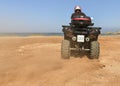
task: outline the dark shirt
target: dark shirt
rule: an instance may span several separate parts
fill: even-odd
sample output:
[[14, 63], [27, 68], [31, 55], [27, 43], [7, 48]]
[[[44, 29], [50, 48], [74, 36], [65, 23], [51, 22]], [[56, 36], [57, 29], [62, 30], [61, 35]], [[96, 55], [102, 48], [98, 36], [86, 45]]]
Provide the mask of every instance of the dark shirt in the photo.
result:
[[71, 17], [71, 19], [74, 18], [80, 18], [81, 16], [86, 17], [86, 15], [82, 12], [77, 12], [79, 13], [75, 12], [77, 13], [73, 13]]
[[[90, 24], [91, 24], [91, 19], [89, 18], [91, 17], [86, 16], [83, 12], [76, 12], [72, 14], [71, 17], [71, 24], [74, 25], [75, 25], [79, 27], [82, 26], [80, 27], [87, 26]], [[80, 17], [84, 18], [88, 18], [90, 21], [84, 20], [75, 20], [75, 18], [82, 18]], [[82, 21], [83, 24], [81, 24]]]

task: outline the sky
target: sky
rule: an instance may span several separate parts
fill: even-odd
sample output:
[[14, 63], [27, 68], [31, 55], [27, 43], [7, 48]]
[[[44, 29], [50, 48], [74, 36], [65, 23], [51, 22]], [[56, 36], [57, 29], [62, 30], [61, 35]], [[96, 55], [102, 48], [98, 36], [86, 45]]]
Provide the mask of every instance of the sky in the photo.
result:
[[9, 33], [19, 32], [17, 33], [26, 32], [34, 32], [38, 33], [43, 32], [62, 32], [62, 25], [69, 25], [69, 24], [71, 20], [70, 18], [72, 13], [74, 12], [74, 7], [77, 5], [81, 6], [82, 10], [86, 15], [94, 18], [93, 23], [94, 21], [95, 27], [102, 27], [102, 31], [105, 32], [107, 32], [120, 31], [120, 8], [120, 0], [0, 0], [0, 33], [6, 33], [11, 32]]

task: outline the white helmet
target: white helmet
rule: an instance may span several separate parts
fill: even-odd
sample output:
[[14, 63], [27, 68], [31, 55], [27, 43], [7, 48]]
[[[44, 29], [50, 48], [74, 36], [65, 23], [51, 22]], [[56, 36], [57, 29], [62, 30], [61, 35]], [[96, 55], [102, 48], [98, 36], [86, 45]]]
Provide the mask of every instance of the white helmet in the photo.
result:
[[81, 11], [81, 7], [79, 6], [75, 6], [74, 11], [79, 10]]

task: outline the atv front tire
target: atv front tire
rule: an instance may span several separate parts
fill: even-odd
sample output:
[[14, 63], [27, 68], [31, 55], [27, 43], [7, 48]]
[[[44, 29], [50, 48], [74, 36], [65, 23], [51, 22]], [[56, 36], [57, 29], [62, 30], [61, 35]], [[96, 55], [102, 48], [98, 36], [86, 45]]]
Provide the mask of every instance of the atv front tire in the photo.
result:
[[70, 41], [66, 40], [63, 40], [61, 46], [61, 57], [64, 59], [69, 59], [70, 57]]
[[99, 59], [99, 54], [100, 50], [99, 43], [100, 42], [95, 41], [91, 42], [90, 51], [90, 58], [93, 59]]

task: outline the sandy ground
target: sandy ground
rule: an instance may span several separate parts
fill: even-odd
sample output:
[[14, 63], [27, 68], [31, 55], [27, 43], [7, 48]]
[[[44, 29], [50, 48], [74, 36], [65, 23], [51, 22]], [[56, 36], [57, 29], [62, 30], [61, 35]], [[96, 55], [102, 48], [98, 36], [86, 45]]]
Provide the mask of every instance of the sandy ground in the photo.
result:
[[61, 59], [61, 54], [60, 56], [61, 50], [60, 51], [61, 44], [61, 40], [62, 42], [63, 37], [56, 36], [50, 37], [40, 36], [42, 37], [0, 37], [0, 86], [120, 86], [120, 36], [105, 36], [99, 37], [99, 41], [101, 46], [101, 50], [100, 59], [98, 60], [91, 60], [89, 59], [85, 56], [81, 58], [79, 56], [78, 58], [72, 57], [68, 60], [65, 60]]

